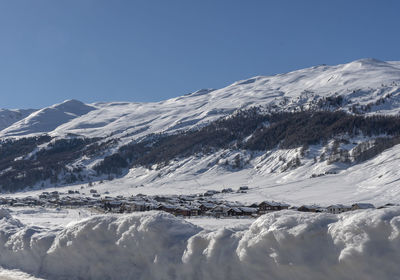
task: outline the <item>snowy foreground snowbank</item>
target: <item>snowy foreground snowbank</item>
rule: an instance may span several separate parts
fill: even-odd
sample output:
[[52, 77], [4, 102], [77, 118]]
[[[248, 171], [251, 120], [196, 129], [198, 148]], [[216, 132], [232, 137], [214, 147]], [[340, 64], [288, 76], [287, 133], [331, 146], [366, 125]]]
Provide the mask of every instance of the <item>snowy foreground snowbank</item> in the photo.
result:
[[289, 211], [283, 211], [264, 215], [253, 222], [249, 228], [223, 228], [216, 230], [207, 230], [165, 213], [152, 212], [115, 216], [95, 216], [67, 226], [63, 229], [51, 229], [25, 225], [11, 216], [8, 210], [0, 208], [0, 265], [9, 269], [17, 269], [47, 279], [226, 279], [400, 279], [400, 207], [389, 209], [350, 212], [336, 216], [328, 214], [312, 214]]

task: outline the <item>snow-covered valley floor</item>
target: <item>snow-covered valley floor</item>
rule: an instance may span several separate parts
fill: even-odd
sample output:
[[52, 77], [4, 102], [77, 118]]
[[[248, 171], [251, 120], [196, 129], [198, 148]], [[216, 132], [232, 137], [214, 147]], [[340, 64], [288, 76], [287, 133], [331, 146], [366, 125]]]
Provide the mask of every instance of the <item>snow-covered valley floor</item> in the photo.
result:
[[0, 279], [193, 279], [197, 280], [220, 279], [400, 279], [400, 206], [385, 209], [361, 210], [335, 215], [324, 213], [315, 214], [292, 211], [280, 211], [264, 215], [256, 219], [218, 219], [200, 218], [182, 219], [163, 212], [148, 212], [118, 215], [97, 215], [76, 209], [63, 210], [36, 208], [27, 210], [22, 208], [0, 209], [0, 266], [7, 269], [0, 269]]

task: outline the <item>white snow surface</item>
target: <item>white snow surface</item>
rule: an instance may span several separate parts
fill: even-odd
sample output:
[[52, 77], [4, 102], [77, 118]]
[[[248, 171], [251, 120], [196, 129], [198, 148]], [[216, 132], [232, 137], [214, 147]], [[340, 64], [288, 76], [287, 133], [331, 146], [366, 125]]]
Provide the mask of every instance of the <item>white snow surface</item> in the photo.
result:
[[55, 129], [59, 126], [75, 118], [86, 114], [95, 108], [76, 100], [67, 100], [62, 103], [51, 106], [34, 112], [25, 118], [2, 130], [0, 136], [23, 136], [47, 133]]
[[[12, 212], [5, 209], [0, 209], [0, 265], [8, 269], [18, 268], [25, 273], [45, 279], [158, 279], [162, 280], [177, 279], [213, 280], [224, 279], [302, 279], [306, 280], [319, 279], [400, 279], [400, 206], [377, 210], [361, 210], [335, 215], [323, 213], [317, 214], [296, 212], [288, 210], [271, 213], [262, 216], [248, 225], [202, 228], [187, 221], [162, 212], [150, 212], [121, 215], [106, 215], [94, 216], [70, 223], [60, 228], [26, 225], [14, 217]], [[7, 279], [22, 279], [11, 277]]]
[[35, 111], [37, 110], [32, 109], [17, 109], [13, 110], [7, 109], [0, 109], [0, 130], [2, 130], [10, 126], [14, 123], [17, 122], [26, 117]]

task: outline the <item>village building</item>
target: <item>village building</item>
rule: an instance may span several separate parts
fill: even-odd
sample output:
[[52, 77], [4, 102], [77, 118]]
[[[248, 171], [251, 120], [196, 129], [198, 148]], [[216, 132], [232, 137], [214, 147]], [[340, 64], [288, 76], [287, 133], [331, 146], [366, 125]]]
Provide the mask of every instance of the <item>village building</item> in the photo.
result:
[[223, 217], [227, 216], [227, 213], [229, 209], [230, 208], [224, 205], [218, 205], [213, 208], [213, 209], [209, 211], [209, 214], [215, 217]]
[[324, 211], [325, 210], [321, 207], [317, 205], [304, 205], [300, 206], [297, 210], [303, 212], [308, 212], [319, 213]]
[[210, 190], [206, 191], [203, 195], [204, 196], [212, 196], [219, 193], [218, 191], [214, 190]]
[[174, 212], [177, 207], [173, 205], [166, 203], [160, 203], [157, 209], [158, 210], [164, 211], [170, 213], [174, 213]]
[[175, 209], [174, 214], [178, 216], [190, 217], [191, 215], [191, 210], [189, 208], [182, 206], [180, 206]]
[[373, 209], [376, 207], [373, 204], [369, 203], [356, 203], [354, 204], [353, 204], [351, 208], [352, 210], [367, 209]]
[[258, 209], [253, 208], [249, 207], [239, 207], [240, 211], [241, 210], [243, 215], [248, 216], [253, 216], [257, 215]]
[[288, 204], [272, 201], [263, 201], [257, 205], [259, 214], [264, 214], [271, 211], [278, 211], [290, 208]]
[[216, 206], [215, 204], [206, 202], [201, 202], [199, 207], [200, 209], [200, 213], [203, 214], [212, 209]]
[[241, 216], [243, 214], [241, 210], [237, 207], [231, 207], [233, 208], [229, 208], [227, 212], [227, 215], [230, 216]]
[[333, 204], [335, 205], [331, 205], [326, 208], [328, 213], [335, 214], [339, 214], [344, 212], [351, 211], [352, 209], [352, 207], [350, 206], [339, 204]]

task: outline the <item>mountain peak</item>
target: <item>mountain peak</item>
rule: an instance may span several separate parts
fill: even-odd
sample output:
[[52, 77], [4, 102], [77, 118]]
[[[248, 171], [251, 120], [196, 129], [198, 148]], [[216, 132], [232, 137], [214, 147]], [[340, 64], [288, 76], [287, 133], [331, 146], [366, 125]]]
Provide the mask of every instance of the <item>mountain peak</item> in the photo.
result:
[[355, 64], [361, 66], [365, 67], [366, 66], [378, 67], [387, 65], [387, 62], [383, 61], [373, 58], [362, 58], [349, 63], [349, 65]]
[[356, 60], [356, 61], [364, 63], [372, 63], [370, 64], [377, 63], [386, 63], [383, 61], [379, 60], [375, 58], [364, 58], [360, 59]]
[[70, 99], [58, 104], [53, 105], [34, 112], [25, 118], [15, 123], [11, 126], [7, 128], [2, 131], [2, 136], [14, 136], [27, 134], [44, 133], [51, 132], [59, 126], [75, 118], [86, 114], [91, 111], [96, 109], [95, 107], [87, 105], [80, 101], [74, 99]]
[[66, 103], [71, 104], [84, 104], [84, 103], [76, 99], [67, 99], [62, 102], [60, 103], [63, 104], [68, 104]]
[[62, 106], [65, 107], [65, 106], [72, 107], [79, 106], [77, 107], [83, 106], [87, 106], [86, 104], [78, 100], [74, 99], [68, 99], [60, 103], [56, 104], [50, 107], [58, 107]]

